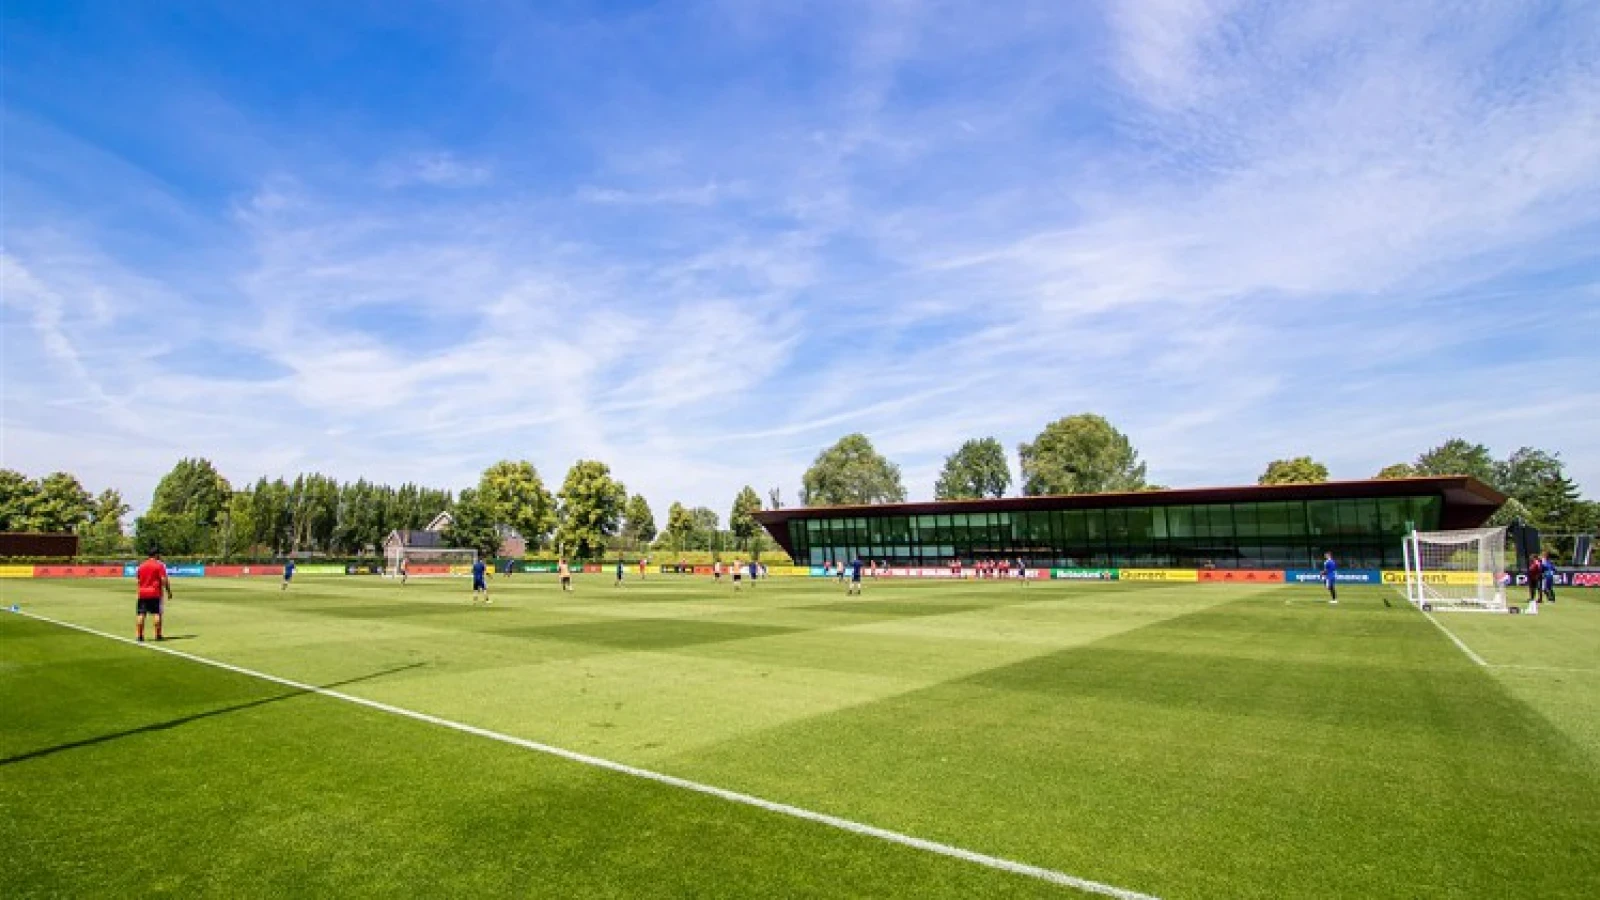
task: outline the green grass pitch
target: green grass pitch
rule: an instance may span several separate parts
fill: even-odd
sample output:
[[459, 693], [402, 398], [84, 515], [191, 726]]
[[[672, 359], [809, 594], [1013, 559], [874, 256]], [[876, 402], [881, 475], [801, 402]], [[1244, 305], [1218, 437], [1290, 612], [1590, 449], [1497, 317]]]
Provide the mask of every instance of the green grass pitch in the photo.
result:
[[[1197, 585], [870, 582], [859, 600], [820, 580], [775, 580], [737, 593], [703, 579], [657, 576], [613, 589], [608, 578], [582, 577], [567, 595], [547, 575], [493, 579], [493, 607], [471, 606], [465, 581], [301, 577], [286, 594], [271, 580], [176, 580], [165, 645], [188, 654], [1158, 897], [1600, 897], [1600, 598], [1571, 590], [1542, 616], [1439, 615], [1438, 619], [1491, 665], [1482, 668], [1388, 588], [1346, 588], [1333, 608], [1316, 588]], [[13, 614], [0, 620], [0, 896], [652, 896], [1073, 897], [1075, 889], [588, 765]], [[134, 602], [126, 581], [0, 582], [3, 605], [131, 638]]]

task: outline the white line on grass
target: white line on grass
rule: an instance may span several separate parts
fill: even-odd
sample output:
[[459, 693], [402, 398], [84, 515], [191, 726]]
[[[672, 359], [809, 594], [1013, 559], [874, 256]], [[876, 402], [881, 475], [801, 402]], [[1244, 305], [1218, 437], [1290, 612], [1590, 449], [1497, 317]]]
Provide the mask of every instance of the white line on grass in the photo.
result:
[[917, 837], [823, 813], [669, 775], [549, 745], [369, 699], [222, 662], [151, 643], [142, 644], [130, 638], [20, 610], [12, 610], [22, 616], [195, 662], [403, 717], [524, 748], [583, 764], [691, 791], [850, 832], [1003, 871], [1121, 900], [1160, 900], [1154, 896], [1044, 868]]
[[1422, 610], [1422, 614], [1438, 628], [1479, 667], [1489, 667], [1489, 664], [1446, 627], [1435, 618], [1432, 612]]

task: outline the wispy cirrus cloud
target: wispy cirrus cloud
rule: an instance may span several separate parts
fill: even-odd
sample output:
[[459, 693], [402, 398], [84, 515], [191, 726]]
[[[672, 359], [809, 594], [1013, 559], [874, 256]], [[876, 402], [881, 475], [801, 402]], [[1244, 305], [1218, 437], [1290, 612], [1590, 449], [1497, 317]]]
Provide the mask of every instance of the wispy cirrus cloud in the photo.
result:
[[[864, 430], [905, 467], [912, 496], [928, 496], [940, 459], [965, 438], [993, 434], [1012, 448], [1055, 416], [1094, 409], [1128, 430], [1163, 483], [1248, 482], [1271, 457], [1311, 452], [1355, 478], [1458, 433], [1504, 452], [1526, 443], [1562, 451], [1587, 489], [1600, 485], [1600, 414], [1590, 392], [1564, 390], [1592, 368], [1600, 252], [1600, 10], [1489, 3], [1467, 18], [1428, 4], [1296, 4], [1242, 0], [1127, 0], [1100, 5], [856, 4], [714, 4], [613, 16], [466, 8], [425, 27], [452, 51], [430, 63], [437, 91], [344, 25], [364, 65], [317, 76], [348, 91], [333, 97], [280, 69], [257, 73], [266, 95], [210, 76], [201, 47], [130, 43], [126, 58], [67, 53], [65, 69], [32, 68], [34, 29], [13, 36], [4, 183], [5, 462], [28, 469], [66, 467], [141, 499], [176, 455], [209, 454], [235, 479], [314, 468], [340, 475], [463, 485], [500, 456], [532, 457], [553, 480], [578, 457], [603, 458], [660, 508], [675, 499], [722, 509], [741, 485], [794, 487], [812, 455], [845, 431]], [[233, 139], [188, 120], [198, 145], [244, 147], [226, 166], [171, 166], [138, 123], [82, 116], [62, 77], [146, 93], [104, 98], [113, 104], [218, 110]], [[187, 75], [167, 83], [116, 78], [155, 60]], [[251, 37], [224, 64], [249, 67]]]

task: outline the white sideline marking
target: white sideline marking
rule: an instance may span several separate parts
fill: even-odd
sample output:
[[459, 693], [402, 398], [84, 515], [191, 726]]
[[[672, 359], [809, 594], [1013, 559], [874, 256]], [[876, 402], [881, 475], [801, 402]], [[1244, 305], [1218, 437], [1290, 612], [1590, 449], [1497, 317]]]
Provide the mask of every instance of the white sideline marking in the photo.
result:
[[707, 795], [928, 852], [1120, 900], [1160, 900], [1154, 896], [1033, 865], [997, 857], [786, 804], [509, 735], [487, 729], [198, 656], [153, 643], [141, 643], [129, 638], [21, 610], [12, 610], [22, 616], [195, 662], [403, 717], [516, 746], [583, 764]]
[[1423, 614], [1478, 666], [1487, 668], [1491, 666], [1445, 626], [1437, 620], [1431, 612], [1423, 611]]

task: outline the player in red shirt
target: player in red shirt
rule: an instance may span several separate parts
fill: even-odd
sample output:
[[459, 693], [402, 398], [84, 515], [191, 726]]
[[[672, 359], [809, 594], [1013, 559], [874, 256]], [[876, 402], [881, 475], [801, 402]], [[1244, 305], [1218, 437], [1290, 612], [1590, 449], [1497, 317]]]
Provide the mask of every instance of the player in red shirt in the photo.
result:
[[163, 641], [162, 623], [163, 599], [171, 599], [172, 594], [168, 574], [157, 550], [151, 550], [147, 558], [138, 568], [136, 573], [137, 589], [137, 640], [143, 642], [145, 638], [146, 614], [154, 615], [156, 641]]

